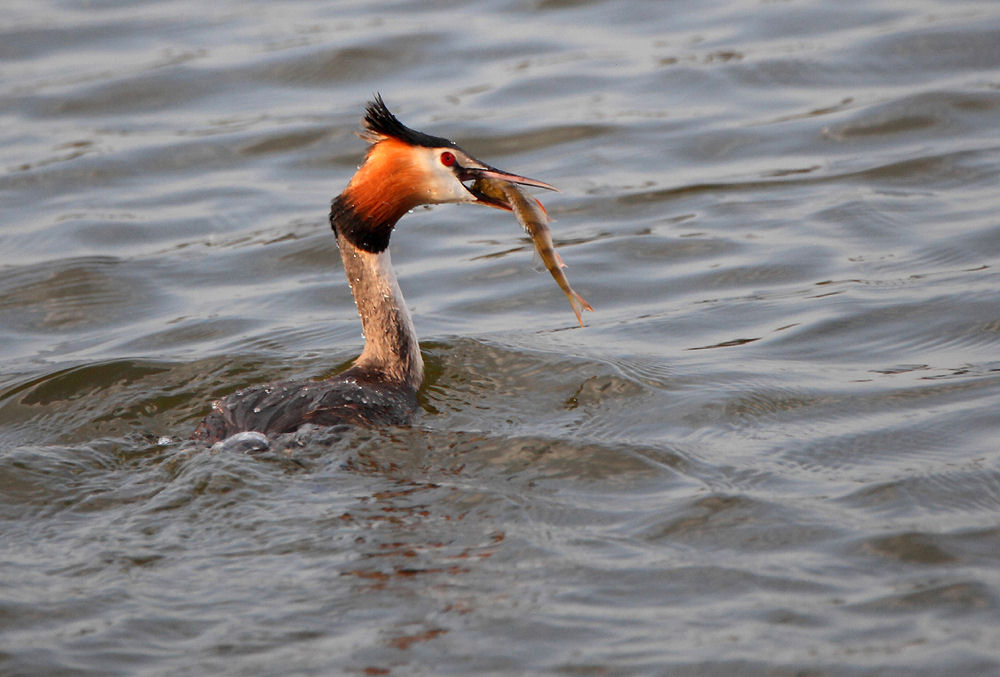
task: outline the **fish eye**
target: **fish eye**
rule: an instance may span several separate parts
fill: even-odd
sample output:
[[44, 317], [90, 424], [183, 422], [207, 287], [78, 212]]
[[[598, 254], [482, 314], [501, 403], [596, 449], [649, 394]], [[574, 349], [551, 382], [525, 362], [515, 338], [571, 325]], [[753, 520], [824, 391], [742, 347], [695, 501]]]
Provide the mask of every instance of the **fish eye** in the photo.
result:
[[449, 167], [453, 166], [457, 162], [454, 154], [448, 151], [443, 151], [439, 157], [440, 161], [444, 166]]

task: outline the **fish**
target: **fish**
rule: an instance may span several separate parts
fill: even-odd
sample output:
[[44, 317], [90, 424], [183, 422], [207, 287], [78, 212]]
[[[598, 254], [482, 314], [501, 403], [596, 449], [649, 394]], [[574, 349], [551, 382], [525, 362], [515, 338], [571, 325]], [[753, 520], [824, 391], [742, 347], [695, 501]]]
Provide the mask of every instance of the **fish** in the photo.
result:
[[546, 268], [567, 297], [581, 327], [584, 326], [581, 311], [585, 310], [593, 312], [593, 308], [582, 296], [572, 289], [563, 270], [567, 266], [556, 251], [552, 240], [548, 216], [541, 202], [521, 189], [518, 185], [504, 180], [491, 178], [479, 178], [472, 185], [471, 190], [479, 198], [492, 206], [512, 211], [526, 232], [531, 238], [535, 248]]

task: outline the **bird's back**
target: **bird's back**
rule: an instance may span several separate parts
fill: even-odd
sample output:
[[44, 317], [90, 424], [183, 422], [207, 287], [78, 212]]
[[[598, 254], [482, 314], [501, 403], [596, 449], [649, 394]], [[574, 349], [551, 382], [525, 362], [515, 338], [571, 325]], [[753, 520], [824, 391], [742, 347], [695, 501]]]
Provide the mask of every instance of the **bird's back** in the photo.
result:
[[328, 380], [300, 382], [293, 381], [254, 386], [238, 391], [214, 403], [210, 414], [203, 419], [194, 434], [194, 438], [210, 442], [220, 441], [238, 432], [257, 431], [269, 436], [292, 432], [306, 424], [329, 426], [342, 424], [379, 426], [406, 424], [412, 420], [418, 405], [415, 391], [404, 384], [388, 383], [356, 369], [350, 369]]

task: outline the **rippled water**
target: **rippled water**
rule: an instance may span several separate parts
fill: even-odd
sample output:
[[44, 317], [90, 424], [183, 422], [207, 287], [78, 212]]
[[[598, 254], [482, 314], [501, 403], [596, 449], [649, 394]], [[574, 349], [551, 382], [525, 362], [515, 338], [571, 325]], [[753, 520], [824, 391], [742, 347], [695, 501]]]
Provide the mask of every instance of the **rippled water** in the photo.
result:
[[[816, 2], [630, 3], [543, 0], [478, 3], [7, 2], [0, 34], [0, 668], [2, 675], [1000, 675], [1000, 273], [1000, 7], [991, 2]], [[582, 330], [552, 279], [532, 269], [530, 245], [508, 214], [472, 207], [439, 207], [406, 216], [393, 237], [393, 259], [421, 338], [428, 372], [416, 425], [386, 430], [312, 430], [280, 439], [270, 454], [213, 453], [185, 441], [212, 399], [254, 382], [330, 375], [358, 354], [361, 331], [325, 215], [364, 153], [355, 133], [365, 101], [377, 90], [410, 126], [453, 138], [487, 162], [557, 184], [563, 192], [544, 196], [572, 284], [596, 307]]]

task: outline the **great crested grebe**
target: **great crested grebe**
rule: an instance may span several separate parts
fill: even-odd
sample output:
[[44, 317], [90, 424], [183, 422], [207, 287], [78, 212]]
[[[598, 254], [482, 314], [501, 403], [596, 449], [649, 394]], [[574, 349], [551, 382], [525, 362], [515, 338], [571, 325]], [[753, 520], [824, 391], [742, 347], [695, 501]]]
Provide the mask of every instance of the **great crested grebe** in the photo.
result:
[[469, 203], [509, 209], [510, 205], [472, 186], [477, 179], [493, 179], [554, 190], [549, 184], [498, 170], [475, 159], [450, 140], [421, 133], [402, 125], [377, 94], [365, 109], [363, 138], [371, 144], [365, 159], [342, 193], [331, 203], [330, 220], [363, 326], [364, 350], [350, 368], [324, 381], [286, 382], [248, 387], [213, 403], [212, 411], [200, 422], [193, 438], [216, 442], [236, 433], [254, 431], [268, 436], [294, 431], [306, 423], [324, 426], [343, 424], [391, 425], [410, 422], [417, 408], [416, 394], [423, 380], [423, 363], [413, 324], [393, 271], [388, 250], [390, 236], [397, 221], [410, 210], [422, 204]]

